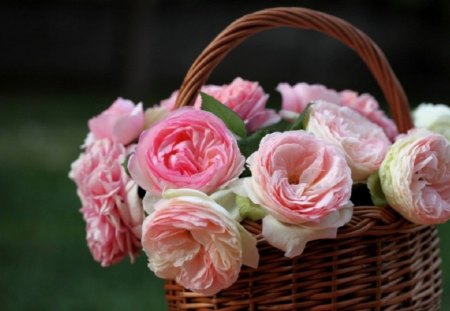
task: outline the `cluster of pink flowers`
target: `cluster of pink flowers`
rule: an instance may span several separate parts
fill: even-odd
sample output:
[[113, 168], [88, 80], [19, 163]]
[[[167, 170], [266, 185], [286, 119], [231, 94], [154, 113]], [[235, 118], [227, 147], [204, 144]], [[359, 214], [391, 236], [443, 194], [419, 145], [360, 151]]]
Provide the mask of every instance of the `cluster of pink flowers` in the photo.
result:
[[[207, 85], [201, 90], [216, 100], [212, 104], [225, 105], [228, 116], [210, 113], [202, 104], [209, 97], [198, 98], [193, 106], [174, 110], [177, 90], [171, 97], [144, 111], [142, 106], [120, 98], [108, 109], [89, 121], [89, 133], [80, 156], [73, 164], [69, 175], [76, 183], [82, 206], [81, 211], [86, 222], [87, 241], [93, 257], [104, 266], [114, 264], [128, 255], [132, 259], [143, 249], [148, 258], [148, 267], [160, 278], [173, 279], [192, 291], [210, 295], [230, 286], [237, 280], [242, 264], [257, 269], [259, 258], [256, 238], [239, 223], [247, 216], [261, 221], [263, 238], [290, 258], [300, 255], [310, 240], [336, 238], [338, 228], [349, 222], [353, 214], [352, 189], [354, 184], [367, 184], [372, 191], [372, 180], [378, 181], [385, 201], [410, 221], [421, 224], [436, 224], [450, 220], [450, 143], [442, 136], [420, 128], [399, 136], [394, 123], [386, 116], [372, 96], [348, 91], [337, 92], [320, 85], [297, 84], [292, 86], [282, 82], [277, 88], [282, 94], [281, 112], [265, 108], [269, 97], [258, 83], [237, 78], [228, 85]], [[238, 136], [228, 122], [231, 117], [249, 133], [243, 137]]]
[[378, 102], [369, 94], [359, 94], [351, 90], [346, 90], [339, 92], [317, 84], [311, 85], [304, 83], [299, 83], [293, 86], [286, 83], [280, 83], [276, 89], [282, 94], [282, 109], [280, 113], [290, 118], [296, 118], [306, 107], [308, 103], [320, 100], [350, 108], [382, 128], [388, 138], [393, 142], [398, 134], [397, 128], [394, 122], [389, 118], [385, 114], [380, 108]]
[[86, 223], [88, 245], [95, 260], [100, 262], [102, 266], [108, 266], [119, 261], [128, 255], [133, 259], [141, 251], [141, 231], [144, 214], [141, 201], [138, 196], [138, 186], [126, 173], [122, 165], [129, 153], [130, 143], [137, 138], [143, 129], [144, 121], [142, 104], [135, 106], [132, 102], [118, 98], [109, 109], [89, 121], [90, 132], [85, 143], [85, 149], [76, 161], [72, 163], [69, 177], [74, 180], [78, 188], [77, 192], [82, 204], [81, 212]]
[[[220, 86], [214, 85], [206, 85], [202, 87], [201, 91], [213, 97], [234, 111], [245, 123], [248, 130], [252, 132], [280, 121], [281, 117], [272, 109], [266, 109], [265, 107], [269, 97], [264, 91], [258, 82], [251, 82], [238, 77], [233, 80], [229, 85], [224, 85]], [[169, 98], [161, 101], [160, 106], [172, 111], [175, 107], [175, 103], [178, 95], [178, 91], [174, 91]], [[195, 101], [194, 108], [201, 109], [201, 100], [199, 95]]]

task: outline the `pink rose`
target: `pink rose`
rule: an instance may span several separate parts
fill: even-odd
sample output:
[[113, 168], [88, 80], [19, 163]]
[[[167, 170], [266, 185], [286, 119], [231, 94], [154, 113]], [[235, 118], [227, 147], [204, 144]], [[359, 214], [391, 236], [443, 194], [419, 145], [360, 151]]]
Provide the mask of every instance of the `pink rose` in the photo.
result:
[[240, 117], [246, 124], [247, 129], [251, 132], [275, 123], [280, 120], [280, 116], [273, 110], [265, 108], [269, 95], [265, 93], [261, 86], [256, 82], [247, 81], [238, 77], [233, 80], [231, 84], [222, 86], [220, 90], [210, 95], [238, 114]]
[[180, 284], [193, 291], [208, 295], [212, 295], [230, 286], [237, 280], [242, 264], [257, 268], [259, 257], [256, 245], [256, 239], [252, 236], [237, 222], [230, 215], [223, 207], [201, 192], [185, 189], [171, 190], [164, 194], [165, 199], [158, 201], [150, 215], [145, 220], [143, 226], [142, 245], [149, 259], [148, 267], [159, 277], [169, 279], [174, 279]]
[[[256, 82], [248, 81], [238, 77], [233, 80], [230, 85], [215, 86], [217, 85], [207, 85], [202, 87], [201, 91], [213, 97], [238, 114], [241, 119], [245, 122], [247, 129], [251, 132], [278, 122], [281, 118], [274, 110], [265, 108], [269, 95], [265, 93], [261, 86]], [[178, 91], [174, 91], [170, 98], [162, 101], [160, 106], [173, 110], [178, 93]], [[194, 106], [199, 110], [201, 106], [201, 100], [199, 96], [195, 102]]]
[[389, 118], [385, 114], [379, 107], [378, 102], [371, 95], [367, 94], [358, 95], [355, 91], [348, 90], [340, 92], [341, 96], [340, 104], [344, 106], [348, 107], [359, 113], [374, 123], [380, 126], [384, 131], [388, 138], [392, 141], [394, 141], [396, 136], [399, 134], [398, 130], [394, 122]]
[[174, 112], [168, 117], [142, 133], [134, 154], [130, 158], [128, 166], [131, 176], [144, 190], [159, 196], [165, 189], [190, 188], [202, 191], [209, 194], [224, 186], [239, 176], [243, 170], [245, 159], [240, 153], [236, 140], [221, 120], [209, 112], [188, 108], [184, 108]]
[[412, 222], [419, 224], [437, 224], [447, 222], [450, 218], [450, 143], [442, 136], [423, 129], [416, 129], [409, 132], [405, 135], [400, 136], [389, 151], [379, 171], [382, 188], [388, 203], [404, 217]]
[[343, 155], [337, 148], [322, 141], [303, 131], [288, 131], [288, 132], [268, 134], [262, 140], [258, 150], [249, 157], [247, 161], [252, 174], [251, 178], [245, 180], [250, 199], [255, 203], [259, 204], [268, 210], [274, 217], [283, 222], [296, 225], [312, 222], [317, 222], [323, 217], [332, 213], [348, 203], [350, 197], [352, 184], [351, 173]]
[[106, 266], [116, 263], [129, 254], [132, 262], [141, 249], [140, 239], [141, 235], [141, 227], [144, 216], [141, 201], [138, 196], [137, 185], [129, 179], [122, 165], [126, 155], [124, 146], [107, 139], [93, 141], [72, 165], [69, 177], [74, 180], [78, 188], [77, 192], [82, 202], [81, 211], [86, 222], [87, 238], [88, 245], [95, 260]]
[[303, 111], [310, 102], [319, 100], [323, 100], [334, 103], [338, 103], [340, 99], [339, 93], [332, 89], [329, 89], [322, 85], [318, 84], [297, 83], [296, 85], [292, 86], [286, 83], [281, 83], [277, 86], [276, 90], [280, 92], [282, 97], [282, 110], [279, 112], [289, 120], [296, 119]]
[[382, 128], [388, 137], [393, 141], [398, 134], [397, 128], [394, 122], [386, 116], [384, 112], [379, 107], [378, 103], [373, 97], [368, 94], [358, 95], [355, 91], [345, 90], [339, 93], [333, 89], [329, 89], [322, 85], [316, 84], [310, 85], [306, 83], [298, 83], [293, 86], [286, 83], [281, 83], [276, 87], [282, 96], [282, 109], [280, 113], [286, 120], [295, 120], [303, 111], [309, 103], [321, 100], [348, 107], [357, 112]]
[[345, 155], [348, 164], [352, 171], [352, 178], [354, 182], [365, 182], [369, 175], [378, 170], [391, 144], [381, 127], [370, 121], [351, 109], [323, 101], [317, 101], [311, 108], [306, 128], [307, 131], [341, 149]]
[[126, 145], [128, 144], [138, 137], [144, 127], [144, 117], [143, 108], [141, 103], [135, 106], [132, 101], [126, 100], [119, 97], [110, 107], [99, 115], [90, 119], [88, 123], [89, 128], [96, 139], [108, 138], [116, 142]]
[[[351, 173], [343, 155], [337, 148], [322, 141], [303, 131], [290, 131], [270, 134], [264, 137], [260, 144], [259, 150], [251, 155], [247, 160], [253, 177], [243, 179], [241, 186], [250, 200], [266, 209], [270, 213], [263, 218], [262, 236], [273, 246], [284, 251], [286, 256], [291, 258], [300, 255], [303, 251], [307, 242], [312, 240], [336, 238], [338, 228], [350, 220], [353, 212], [352, 205], [349, 201], [352, 187]], [[233, 190], [240, 185], [236, 181]]]

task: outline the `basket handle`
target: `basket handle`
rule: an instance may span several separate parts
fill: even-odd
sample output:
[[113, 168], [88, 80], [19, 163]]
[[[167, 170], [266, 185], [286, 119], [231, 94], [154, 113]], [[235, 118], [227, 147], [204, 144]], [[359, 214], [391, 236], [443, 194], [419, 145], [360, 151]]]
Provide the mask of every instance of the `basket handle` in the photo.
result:
[[280, 27], [287, 27], [316, 30], [340, 41], [355, 51], [366, 64], [377, 81], [388, 103], [393, 118], [400, 132], [404, 132], [413, 127], [407, 98], [402, 87], [382, 51], [368, 36], [344, 20], [321, 12], [303, 8], [280, 7], [262, 10], [244, 16], [236, 20], [220, 33], [203, 51], [191, 66], [185, 77], [180, 89], [176, 104], [177, 108], [193, 103], [200, 89], [204, 84], [213, 70], [230, 51], [250, 36], [268, 29]]

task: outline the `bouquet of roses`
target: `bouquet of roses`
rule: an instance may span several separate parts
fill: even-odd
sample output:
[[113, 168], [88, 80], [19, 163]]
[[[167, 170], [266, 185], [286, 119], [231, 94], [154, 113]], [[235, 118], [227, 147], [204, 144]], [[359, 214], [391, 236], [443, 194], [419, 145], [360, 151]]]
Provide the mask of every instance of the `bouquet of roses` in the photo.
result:
[[81, 212], [86, 223], [87, 242], [94, 259], [107, 267], [128, 256], [133, 260], [143, 248], [148, 258], [148, 266], [159, 277], [174, 280], [192, 291], [210, 295], [230, 286], [237, 280], [242, 265], [257, 268], [259, 259], [256, 237], [248, 232], [240, 222], [245, 219], [261, 222], [263, 239], [289, 257], [301, 255], [307, 242], [312, 240], [336, 238], [338, 228], [350, 221], [353, 212], [352, 193], [368, 188], [374, 205], [382, 207], [389, 205], [405, 218], [417, 224], [437, 224], [450, 220], [450, 143], [444, 136], [419, 127], [399, 136], [394, 122], [385, 115], [372, 96], [347, 90], [340, 92], [318, 85], [280, 83], [277, 90], [283, 95], [280, 112], [266, 108], [268, 96], [258, 83], [236, 78], [231, 84], [220, 86], [210, 85], [204, 86], [193, 107], [174, 109], [178, 91], [159, 104], [144, 111], [143, 105], [119, 98], [110, 108], [88, 121], [89, 131], [80, 156], [72, 165], [69, 177], [75, 181], [82, 205]]

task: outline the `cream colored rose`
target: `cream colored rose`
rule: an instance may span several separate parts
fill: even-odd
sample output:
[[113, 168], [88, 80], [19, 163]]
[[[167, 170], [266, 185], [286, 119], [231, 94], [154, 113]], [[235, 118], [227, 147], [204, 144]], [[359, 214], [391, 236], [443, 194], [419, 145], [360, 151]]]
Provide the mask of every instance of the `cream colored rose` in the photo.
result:
[[434, 122], [428, 129], [433, 132], [443, 135], [446, 139], [450, 141], [450, 115], [442, 115], [434, 121]]
[[438, 118], [445, 115], [450, 116], [450, 109], [447, 105], [441, 104], [421, 103], [413, 112], [414, 123], [416, 127], [422, 127], [427, 128], [433, 124]]
[[433, 132], [441, 134], [449, 140], [450, 140], [450, 107], [446, 105], [442, 104], [422, 103], [413, 111], [414, 123], [416, 127], [423, 127], [428, 129]]
[[442, 136], [423, 129], [415, 129], [397, 140], [389, 151], [379, 171], [382, 188], [388, 203], [404, 217], [412, 222], [420, 224], [432, 224], [443, 223], [450, 219], [450, 143]]

